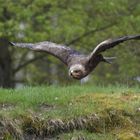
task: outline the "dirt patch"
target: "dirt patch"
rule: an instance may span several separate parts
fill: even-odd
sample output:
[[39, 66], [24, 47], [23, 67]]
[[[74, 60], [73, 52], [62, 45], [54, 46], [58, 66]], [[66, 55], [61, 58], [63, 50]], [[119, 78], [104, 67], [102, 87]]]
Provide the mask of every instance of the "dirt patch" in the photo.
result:
[[55, 107], [54, 105], [51, 105], [47, 103], [43, 103], [41, 104], [37, 107], [40, 107], [38, 108], [44, 111], [48, 111], [56, 108]]
[[22, 130], [21, 130], [19, 126], [20, 126], [20, 122], [17, 120], [10, 120], [2, 118], [0, 118], [0, 140], [15, 139], [19, 140], [17, 139], [23, 140]]
[[5, 111], [14, 109], [15, 105], [11, 103], [0, 103], [0, 109]]

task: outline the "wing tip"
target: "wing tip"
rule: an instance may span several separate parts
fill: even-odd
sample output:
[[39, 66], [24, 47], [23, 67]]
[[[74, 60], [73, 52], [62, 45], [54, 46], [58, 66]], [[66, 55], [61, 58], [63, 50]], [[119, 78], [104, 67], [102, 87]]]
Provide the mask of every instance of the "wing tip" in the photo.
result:
[[140, 39], [140, 34], [136, 35], [130, 35], [126, 36], [128, 40], [129, 39], [133, 39], [138, 40]]
[[135, 39], [140, 39], [140, 35], [135, 35]]
[[12, 46], [15, 46], [15, 43], [14, 42], [10, 42], [9, 40], [9, 44]]

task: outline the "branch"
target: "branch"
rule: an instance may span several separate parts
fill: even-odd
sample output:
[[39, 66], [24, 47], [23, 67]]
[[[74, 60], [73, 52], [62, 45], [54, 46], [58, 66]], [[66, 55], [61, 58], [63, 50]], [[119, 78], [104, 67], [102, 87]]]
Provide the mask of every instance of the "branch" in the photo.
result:
[[84, 34], [74, 39], [67, 43], [65, 44], [68, 46], [72, 44], [76, 44], [74, 43], [78, 42], [85, 37], [86, 37], [97, 32], [104, 30], [106, 30], [106, 29], [111, 27], [117, 24], [115, 21], [114, 23], [108, 24], [110, 25], [103, 26], [103, 27], [92, 30], [89, 31], [84, 33]]
[[31, 63], [39, 59], [41, 59], [45, 57], [47, 55], [44, 54], [42, 55], [40, 55], [31, 59], [27, 61], [22, 64], [20, 64], [15, 70], [14, 68], [14, 73], [18, 72], [19, 70]]
[[19, 64], [21, 64], [23, 62], [27, 55], [29, 51], [25, 51], [21, 57], [20, 56]]

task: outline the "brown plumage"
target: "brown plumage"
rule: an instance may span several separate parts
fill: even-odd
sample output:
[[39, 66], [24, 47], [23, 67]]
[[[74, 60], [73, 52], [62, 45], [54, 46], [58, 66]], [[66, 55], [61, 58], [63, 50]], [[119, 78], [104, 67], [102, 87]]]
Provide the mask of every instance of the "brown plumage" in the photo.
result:
[[61, 45], [56, 44], [51, 42], [46, 41], [37, 43], [16, 43], [10, 42], [11, 45], [23, 48], [27, 48], [31, 49], [35, 51], [43, 51], [48, 53], [58, 58], [59, 59], [68, 66], [69, 70], [69, 75], [74, 78], [79, 80], [83, 78], [89, 74], [100, 62], [105, 62], [110, 63], [110, 60], [114, 58], [111, 58], [103, 57], [102, 52], [114, 47], [119, 44], [125, 41], [133, 39], [140, 39], [140, 35], [137, 35], [133, 36], [126, 36], [115, 39], [109, 39], [102, 42], [98, 45], [95, 48], [89, 55], [85, 55], [71, 48]]

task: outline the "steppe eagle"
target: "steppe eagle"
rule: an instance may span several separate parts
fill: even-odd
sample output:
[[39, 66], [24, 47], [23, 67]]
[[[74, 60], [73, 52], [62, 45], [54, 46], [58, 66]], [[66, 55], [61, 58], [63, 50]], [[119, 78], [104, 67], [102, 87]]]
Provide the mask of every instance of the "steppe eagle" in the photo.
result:
[[63, 45], [59, 45], [51, 42], [46, 41], [37, 43], [18, 43], [10, 42], [11, 45], [23, 48], [28, 48], [35, 51], [41, 51], [46, 52], [56, 57], [66, 64], [69, 70], [69, 76], [79, 80], [85, 77], [90, 73], [91, 73], [96, 66], [101, 62], [105, 62], [110, 63], [110, 60], [114, 58], [104, 57], [101, 53], [105, 51], [107, 51], [106, 50], [114, 47], [120, 43], [121, 43], [128, 40], [135, 39], [140, 39], [140, 35], [131, 35], [129, 36], [125, 36], [115, 39], [109, 39], [104, 41], [97, 45], [93, 51], [88, 55], [81, 54], [80, 52], [73, 49], [69, 47]]

